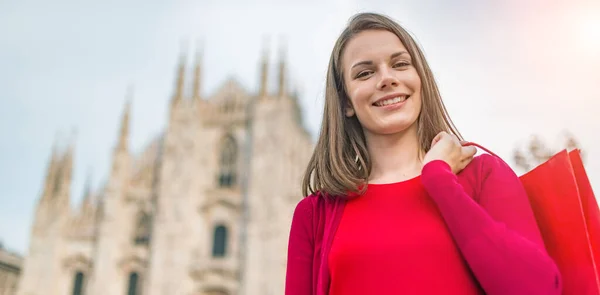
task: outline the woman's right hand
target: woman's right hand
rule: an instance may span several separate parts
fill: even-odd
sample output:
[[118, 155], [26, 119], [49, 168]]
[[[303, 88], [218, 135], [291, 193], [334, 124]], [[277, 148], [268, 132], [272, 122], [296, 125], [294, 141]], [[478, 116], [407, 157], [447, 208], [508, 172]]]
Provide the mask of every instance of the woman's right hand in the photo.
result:
[[452, 171], [456, 174], [463, 170], [472, 160], [477, 151], [475, 147], [471, 146], [462, 146], [461, 143], [455, 135], [448, 134], [447, 132], [440, 132], [433, 140], [430, 150], [426, 154], [423, 160], [423, 167], [429, 162], [437, 160], [441, 160], [447, 163], [451, 167]]

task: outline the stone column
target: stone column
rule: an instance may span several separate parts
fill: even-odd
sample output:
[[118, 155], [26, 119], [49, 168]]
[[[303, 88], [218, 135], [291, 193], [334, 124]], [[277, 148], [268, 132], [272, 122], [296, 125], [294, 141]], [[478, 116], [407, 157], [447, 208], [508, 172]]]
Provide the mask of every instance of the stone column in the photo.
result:
[[9, 293], [10, 287], [10, 277], [8, 272], [4, 272], [0, 273], [0, 294], [2, 295], [6, 295], [11, 293]]
[[6, 294], [6, 290], [8, 289], [7, 280], [8, 273], [3, 271], [0, 271], [0, 295], [2, 295]]
[[5, 294], [8, 295], [14, 295], [14, 289], [13, 285], [15, 284], [15, 276], [10, 274], [8, 274], [8, 275], [5, 282]]
[[15, 283], [15, 276], [12, 274], [7, 274], [4, 285], [5, 287], [5, 295], [14, 295], [14, 290], [13, 286]]

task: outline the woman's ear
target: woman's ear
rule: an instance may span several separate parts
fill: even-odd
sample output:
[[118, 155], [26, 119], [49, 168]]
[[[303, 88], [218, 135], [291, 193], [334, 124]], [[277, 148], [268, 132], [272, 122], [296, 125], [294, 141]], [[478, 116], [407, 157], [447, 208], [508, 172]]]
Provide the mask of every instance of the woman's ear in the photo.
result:
[[344, 99], [345, 110], [345, 114], [347, 117], [351, 117], [355, 115], [355, 111], [349, 99]]
[[345, 110], [345, 114], [347, 117], [351, 117], [355, 115], [355, 112], [353, 108], [351, 107], [353, 106], [347, 106]]

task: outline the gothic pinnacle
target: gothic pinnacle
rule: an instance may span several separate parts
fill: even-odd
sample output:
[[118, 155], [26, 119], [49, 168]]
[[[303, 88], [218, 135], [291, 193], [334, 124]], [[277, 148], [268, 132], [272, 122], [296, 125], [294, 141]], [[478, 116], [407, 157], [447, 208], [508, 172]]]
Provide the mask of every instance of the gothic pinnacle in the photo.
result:
[[128, 146], [127, 144], [129, 135], [130, 113], [131, 103], [133, 95], [133, 88], [134, 87], [130, 86], [127, 93], [125, 107], [122, 116], [120, 128], [119, 138], [117, 147], [118, 149], [127, 150]]
[[201, 41], [197, 41], [196, 50], [195, 62], [194, 69], [193, 85], [192, 94], [192, 98], [197, 101], [200, 97], [201, 87], [201, 63], [203, 52], [203, 45]]
[[185, 77], [186, 65], [187, 55], [186, 50], [182, 50], [181, 54], [180, 52], [179, 63], [177, 73], [175, 89], [175, 92], [172, 99], [172, 104], [174, 105], [178, 103], [182, 100], [184, 93], [185, 81]]
[[262, 98], [266, 97], [268, 93], [268, 72], [269, 64], [268, 65], [269, 58], [269, 41], [268, 37], [265, 37], [262, 61], [261, 66], [261, 76], [260, 85], [259, 96]]
[[285, 40], [282, 39], [282, 44], [280, 45], [279, 62], [279, 71], [278, 92], [278, 96], [281, 97], [285, 96], [286, 92], [286, 66], [285, 62], [286, 56], [286, 47]]

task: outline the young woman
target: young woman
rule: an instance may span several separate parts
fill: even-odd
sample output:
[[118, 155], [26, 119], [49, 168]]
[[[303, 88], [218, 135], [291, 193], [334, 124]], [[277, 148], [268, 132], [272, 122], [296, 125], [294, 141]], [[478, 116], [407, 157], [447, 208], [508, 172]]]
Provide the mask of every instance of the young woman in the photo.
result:
[[430, 69], [420, 49], [411, 37], [400, 25], [383, 15], [365, 13], [354, 16], [335, 44], [328, 68], [324, 114], [321, 131], [316, 148], [307, 168], [303, 185], [303, 194], [309, 196], [300, 201], [294, 213], [289, 241], [286, 281], [286, 295], [413, 294], [560, 294], [562, 288], [560, 275], [554, 262], [547, 254], [524, 190], [516, 174], [502, 160], [486, 154], [475, 157], [476, 148], [462, 145], [461, 137], [449, 118]]

